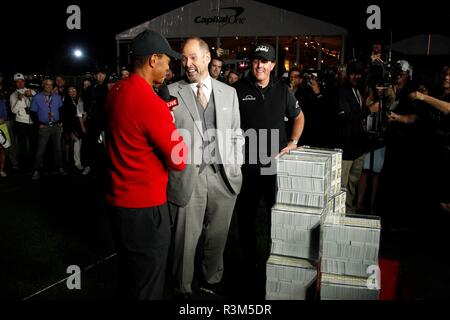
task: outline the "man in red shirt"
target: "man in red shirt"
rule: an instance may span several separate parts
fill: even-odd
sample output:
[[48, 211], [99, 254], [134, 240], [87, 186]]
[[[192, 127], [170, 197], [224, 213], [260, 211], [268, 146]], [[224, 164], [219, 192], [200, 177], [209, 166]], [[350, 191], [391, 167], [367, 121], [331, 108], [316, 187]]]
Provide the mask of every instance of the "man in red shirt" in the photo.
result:
[[181, 58], [179, 54], [173, 51], [165, 38], [159, 34], [147, 29], [135, 38], [132, 45], [132, 59], [134, 67], [134, 74], [116, 84], [111, 90], [107, 98], [106, 107], [107, 122], [106, 139], [108, 158], [109, 185], [106, 198], [108, 202], [119, 260], [120, 276], [120, 295], [127, 299], [162, 299], [165, 282], [165, 272], [171, 236], [169, 212], [167, 206], [166, 190], [168, 179], [168, 168], [179, 172], [185, 168], [187, 149], [173, 122], [173, 118], [165, 102], [156, 95], [152, 86], [162, 84], [169, 67], [170, 57]]

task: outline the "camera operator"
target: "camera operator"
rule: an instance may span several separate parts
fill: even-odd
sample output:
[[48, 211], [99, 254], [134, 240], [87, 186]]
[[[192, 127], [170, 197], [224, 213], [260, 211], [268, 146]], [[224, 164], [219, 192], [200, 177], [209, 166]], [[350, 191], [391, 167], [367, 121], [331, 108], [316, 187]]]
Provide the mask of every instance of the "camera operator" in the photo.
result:
[[417, 101], [425, 103], [431, 106], [440, 112], [439, 117], [439, 127], [437, 131], [438, 142], [437, 151], [437, 156], [438, 162], [437, 169], [439, 173], [440, 181], [437, 194], [440, 199], [442, 209], [450, 213], [450, 190], [448, 186], [448, 181], [450, 181], [450, 171], [448, 165], [450, 161], [450, 78], [450, 66], [446, 66], [443, 70], [440, 81], [441, 89], [437, 99], [427, 94], [427, 92], [416, 91], [410, 94], [409, 97], [412, 101]]
[[424, 178], [429, 166], [422, 161], [427, 160], [425, 151], [417, 152], [417, 146], [422, 145], [423, 135], [417, 124], [419, 117], [420, 109], [407, 97], [412, 91], [412, 68], [406, 60], [399, 60], [396, 65], [398, 70], [394, 74], [395, 81], [393, 87], [395, 94], [395, 101], [390, 107], [387, 118], [388, 122], [385, 135], [386, 149], [384, 168], [385, 178], [384, 182], [386, 187], [383, 191], [385, 196], [383, 203], [388, 204], [383, 211], [387, 213], [385, 221], [394, 230], [409, 230], [414, 220], [413, 214], [420, 206], [420, 202], [425, 199], [421, 185], [426, 185]]

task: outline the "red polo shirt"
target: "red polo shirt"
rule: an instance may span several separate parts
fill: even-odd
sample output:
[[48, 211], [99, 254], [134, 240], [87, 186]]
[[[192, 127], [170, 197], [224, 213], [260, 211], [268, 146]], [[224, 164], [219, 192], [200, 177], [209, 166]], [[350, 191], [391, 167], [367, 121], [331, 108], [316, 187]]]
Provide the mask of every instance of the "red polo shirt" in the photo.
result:
[[110, 184], [107, 193], [107, 202], [111, 205], [128, 208], [144, 208], [162, 205], [167, 201], [166, 190], [168, 179], [168, 168], [179, 171], [184, 169], [187, 155], [187, 147], [178, 133], [169, 110], [165, 102], [158, 97], [152, 88], [141, 76], [135, 74], [117, 83], [109, 92], [106, 103], [107, 124], [108, 124], [106, 139], [109, 164], [109, 170]]

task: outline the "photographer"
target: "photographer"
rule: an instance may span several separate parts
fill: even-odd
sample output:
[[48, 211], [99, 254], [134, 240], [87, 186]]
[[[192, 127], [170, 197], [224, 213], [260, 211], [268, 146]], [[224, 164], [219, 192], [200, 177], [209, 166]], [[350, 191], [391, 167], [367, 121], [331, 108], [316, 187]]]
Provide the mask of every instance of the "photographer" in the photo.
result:
[[[424, 132], [420, 129], [418, 120], [421, 109], [407, 97], [413, 91], [411, 82], [412, 68], [406, 60], [401, 60], [396, 63], [397, 70], [394, 79], [393, 89], [395, 93], [395, 100], [390, 107], [387, 117], [388, 123], [385, 136], [386, 150], [384, 168], [384, 174], [383, 203], [387, 205], [382, 210], [387, 214], [385, 218], [386, 224], [390, 225], [391, 230], [408, 230], [413, 226], [414, 214], [426, 199], [422, 185], [427, 185], [426, 172], [429, 168], [427, 153], [423, 148], [429, 146], [424, 143]], [[417, 152], [417, 146], [422, 146], [423, 152]]]
[[[34, 90], [29, 89], [25, 87], [26, 81], [24, 75], [20, 73], [16, 73], [13, 78], [15, 83], [16, 89], [10, 96], [10, 104], [12, 113], [15, 115], [15, 120], [14, 127], [17, 133], [18, 145], [18, 158], [22, 165], [24, 165], [27, 158], [35, 153], [35, 142], [36, 140], [33, 122], [30, 116], [30, 109], [32, 97], [36, 94]], [[27, 153], [27, 146], [29, 146], [29, 149]]]
[[322, 79], [319, 79], [318, 74], [313, 72], [303, 74], [295, 95], [297, 99], [302, 106], [306, 121], [304, 130], [300, 142], [301, 145], [307, 145], [315, 147], [328, 147], [331, 145], [332, 129], [332, 113], [328, 106], [331, 105], [327, 99], [327, 95], [323, 91], [324, 84]]
[[450, 181], [450, 171], [448, 166], [450, 159], [450, 89], [450, 67], [446, 66], [443, 71], [441, 77], [441, 91], [436, 99], [425, 92], [415, 91], [409, 95], [409, 99], [425, 103], [431, 106], [440, 112], [439, 119], [439, 127], [437, 131], [438, 137], [438, 154], [437, 152], [439, 178], [441, 177], [437, 192], [441, 202], [441, 208], [445, 211], [450, 213], [450, 191], [448, 185], [448, 181]]

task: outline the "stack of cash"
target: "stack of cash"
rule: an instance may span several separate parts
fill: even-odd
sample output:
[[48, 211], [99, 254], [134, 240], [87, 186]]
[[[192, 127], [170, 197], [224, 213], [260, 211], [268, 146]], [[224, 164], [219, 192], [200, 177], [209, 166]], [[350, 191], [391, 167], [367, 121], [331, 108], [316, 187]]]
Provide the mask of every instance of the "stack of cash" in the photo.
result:
[[330, 274], [321, 274], [321, 285], [320, 294], [321, 300], [379, 300], [379, 285], [374, 285], [371, 281], [371, 279], [348, 276], [342, 276]]
[[331, 188], [329, 189], [330, 197], [332, 197], [340, 192], [341, 186], [342, 162], [342, 150], [338, 149], [330, 150], [331, 149], [312, 148], [303, 146], [305, 147], [300, 147], [290, 153], [295, 154], [304, 154], [320, 156], [325, 156], [330, 158], [332, 162], [331, 167]]
[[[297, 272], [305, 273], [305, 265], [315, 267], [319, 259], [320, 245], [320, 227], [327, 218], [345, 216], [345, 192], [340, 190], [340, 179], [342, 160], [342, 151], [304, 148], [300, 148], [278, 158], [277, 165], [277, 179], [278, 183], [277, 204], [272, 208], [271, 239], [271, 258], [267, 265], [268, 276], [266, 290], [268, 299], [304, 299], [304, 284], [299, 285]], [[274, 274], [275, 270], [284, 270], [283, 277], [269, 277], [269, 271]]]
[[320, 222], [321, 216], [317, 214], [302, 212], [302, 208], [278, 204], [273, 207], [272, 212], [271, 236], [272, 242], [271, 253], [279, 255], [301, 258], [314, 260], [318, 259], [320, 239]]
[[378, 297], [378, 293], [371, 288], [367, 287], [368, 280], [372, 276], [373, 270], [378, 270], [378, 258], [381, 226], [379, 217], [355, 215], [348, 215], [343, 217], [339, 216], [327, 217], [321, 228], [321, 265], [320, 263], [322, 273], [321, 284], [321, 296], [326, 299], [370, 299]]
[[277, 203], [295, 205], [309, 207], [324, 208], [327, 204], [329, 198], [330, 198], [332, 159], [326, 156], [312, 155], [304, 153], [294, 153], [292, 152], [279, 158], [277, 164], [277, 178], [278, 184]]
[[308, 291], [308, 289], [314, 290], [317, 277], [317, 268], [307, 260], [281, 256], [271, 255], [268, 260], [266, 268], [267, 272], [266, 295], [266, 300], [306, 300]]

